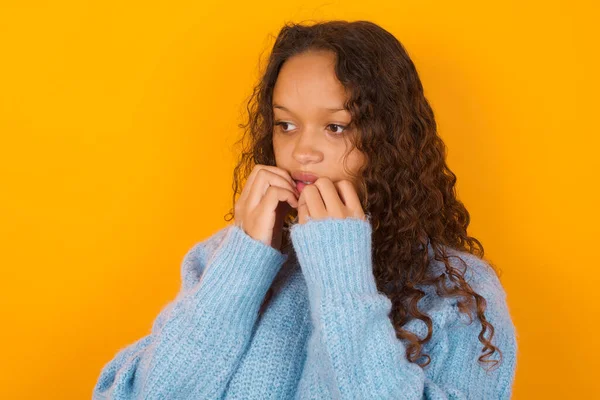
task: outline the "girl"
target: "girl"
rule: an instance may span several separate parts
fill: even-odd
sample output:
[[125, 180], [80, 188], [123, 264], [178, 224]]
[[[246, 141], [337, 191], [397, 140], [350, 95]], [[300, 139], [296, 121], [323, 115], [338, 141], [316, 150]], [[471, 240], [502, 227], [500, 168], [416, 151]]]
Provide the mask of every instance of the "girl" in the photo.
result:
[[102, 370], [93, 392], [94, 399], [223, 399], [509, 399], [516, 367], [516, 331], [507, 307], [505, 292], [491, 263], [483, 259], [483, 245], [466, 232], [471, 217], [455, 193], [456, 177], [445, 163], [445, 145], [437, 134], [435, 119], [414, 66], [399, 40], [371, 21], [331, 21], [312, 25], [286, 24], [278, 35], [262, 77], [249, 101], [249, 122], [242, 126], [249, 141], [234, 172], [233, 223], [190, 248], [181, 265], [182, 287], [176, 298], [159, 313], [149, 334], [119, 351]]

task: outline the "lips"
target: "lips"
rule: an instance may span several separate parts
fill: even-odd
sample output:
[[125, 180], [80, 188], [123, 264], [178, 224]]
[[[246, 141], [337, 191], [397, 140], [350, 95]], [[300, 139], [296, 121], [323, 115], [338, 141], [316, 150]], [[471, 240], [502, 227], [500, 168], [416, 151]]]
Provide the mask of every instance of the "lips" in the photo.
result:
[[295, 181], [296, 187], [299, 193], [302, 193], [303, 189], [307, 186], [313, 183], [307, 184], [306, 184], [303, 182], [299, 181]]
[[318, 178], [319, 177], [315, 175], [307, 172], [293, 172], [291, 175], [294, 180], [298, 182], [307, 182], [314, 183]]

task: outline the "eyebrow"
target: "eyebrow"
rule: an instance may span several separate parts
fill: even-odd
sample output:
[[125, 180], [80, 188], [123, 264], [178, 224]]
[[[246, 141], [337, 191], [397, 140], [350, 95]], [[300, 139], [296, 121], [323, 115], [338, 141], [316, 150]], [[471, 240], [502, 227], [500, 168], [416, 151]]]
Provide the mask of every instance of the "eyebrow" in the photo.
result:
[[[325, 110], [327, 110], [331, 112], [332, 113], [334, 113], [342, 111], [348, 111], [347, 109], [343, 108], [325, 108]], [[273, 108], [278, 108], [288, 112], [292, 113], [290, 110], [285, 107], [274, 103], [273, 106]]]

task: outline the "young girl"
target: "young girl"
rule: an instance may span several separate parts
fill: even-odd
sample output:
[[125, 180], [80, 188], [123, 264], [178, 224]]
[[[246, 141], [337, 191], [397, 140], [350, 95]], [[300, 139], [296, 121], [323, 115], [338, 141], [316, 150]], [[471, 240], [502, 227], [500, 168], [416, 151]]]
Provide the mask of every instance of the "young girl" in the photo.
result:
[[249, 101], [249, 123], [242, 125], [249, 140], [234, 174], [233, 215], [236, 221], [191, 248], [181, 264], [182, 287], [176, 298], [159, 313], [149, 334], [119, 351], [102, 370], [93, 392], [93, 398], [130, 399], [510, 399], [516, 364], [516, 332], [506, 302], [506, 294], [491, 263], [484, 260], [482, 243], [466, 234], [471, 217], [455, 193], [456, 177], [445, 164], [445, 146], [436, 131], [436, 123], [415, 67], [400, 42], [390, 33], [370, 21], [332, 21], [310, 25], [288, 24], [279, 33], [262, 77]]

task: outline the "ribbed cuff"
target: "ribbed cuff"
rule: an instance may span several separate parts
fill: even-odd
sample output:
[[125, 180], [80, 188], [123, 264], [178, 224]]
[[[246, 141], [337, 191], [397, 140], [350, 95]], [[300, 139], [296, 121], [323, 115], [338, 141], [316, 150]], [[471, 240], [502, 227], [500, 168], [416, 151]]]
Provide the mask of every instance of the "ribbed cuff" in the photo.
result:
[[222, 242], [209, 260], [198, 287], [193, 296], [201, 297], [196, 304], [201, 304], [209, 309], [217, 309], [224, 312], [232, 312], [242, 318], [257, 313], [266, 293], [282, 265], [287, 260], [288, 255], [251, 237], [240, 227], [232, 225], [228, 230]]
[[342, 295], [349, 292], [354, 293], [377, 293], [377, 288], [372, 269], [372, 228], [370, 222], [359, 218], [349, 217], [344, 219], [334, 218], [315, 220], [309, 220], [303, 224], [296, 224], [291, 227], [290, 234], [294, 247], [308, 287], [311, 292], [316, 291], [321, 294]]

